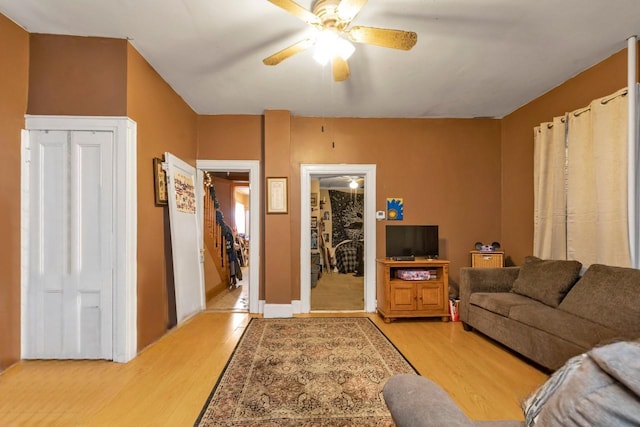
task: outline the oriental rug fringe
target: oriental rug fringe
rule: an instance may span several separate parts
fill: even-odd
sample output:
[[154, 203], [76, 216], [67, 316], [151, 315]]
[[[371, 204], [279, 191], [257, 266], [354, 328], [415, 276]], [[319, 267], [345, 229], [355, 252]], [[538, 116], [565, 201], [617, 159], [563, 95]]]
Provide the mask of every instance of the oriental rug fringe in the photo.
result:
[[291, 319], [254, 319], [250, 322], [207, 401], [195, 425], [199, 427], [208, 426], [250, 426], [254, 427], [297, 426], [395, 426], [382, 397], [382, 388], [391, 375], [417, 372], [369, 318], [295, 318]]

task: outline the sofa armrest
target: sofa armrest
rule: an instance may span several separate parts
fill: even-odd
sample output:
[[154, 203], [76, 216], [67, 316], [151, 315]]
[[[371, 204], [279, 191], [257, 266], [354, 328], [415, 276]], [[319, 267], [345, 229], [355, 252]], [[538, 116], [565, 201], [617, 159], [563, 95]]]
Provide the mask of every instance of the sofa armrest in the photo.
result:
[[433, 382], [422, 376], [411, 374], [399, 374], [391, 377], [384, 386], [383, 391], [384, 399], [394, 421], [398, 427], [444, 426], [448, 427], [471, 426], [475, 425], [458, 407], [443, 389]]
[[515, 420], [485, 421], [471, 421], [449, 396], [440, 386], [424, 377], [412, 374], [398, 374], [392, 376], [383, 387], [383, 397], [397, 427], [466, 427], [470, 426], [485, 427], [525, 427], [524, 422]]
[[460, 297], [459, 310], [461, 322], [468, 322], [469, 304], [469, 299], [471, 294], [477, 292], [508, 292], [511, 290], [520, 270], [520, 267], [486, 268], [479, 268], [463, 267], [460, 271], [460, 291], [459, 289]]

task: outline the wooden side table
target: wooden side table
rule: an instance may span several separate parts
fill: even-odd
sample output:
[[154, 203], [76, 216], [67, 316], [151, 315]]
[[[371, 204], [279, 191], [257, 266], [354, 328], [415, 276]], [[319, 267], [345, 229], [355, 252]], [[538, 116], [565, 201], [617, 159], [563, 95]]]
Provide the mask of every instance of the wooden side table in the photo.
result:
[[494, 251], [490, 252], [476, 251], [471, 251], [471, 267], [480, 268], [497, 268], [504, 267], [504, 251]]

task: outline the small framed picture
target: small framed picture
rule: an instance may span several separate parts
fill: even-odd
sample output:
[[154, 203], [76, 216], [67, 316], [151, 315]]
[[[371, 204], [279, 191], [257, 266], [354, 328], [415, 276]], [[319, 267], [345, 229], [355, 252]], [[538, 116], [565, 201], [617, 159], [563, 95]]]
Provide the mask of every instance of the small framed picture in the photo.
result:
[[311, 205], [312, 207], [316, 207], [318, 204], [318, 193], [311, 193]]
[[166, 173], [162, 168], [162, 164], [163, 160], [160, 158], [153, 158], [154, 182], [155, 204], [158, 206], [163, 206], [168, 204], [168, 197], [167, 186]]
[[317, 217], [313, 216], [315, 217], [311, 217], [311, 228], [317, 228], [318, 220], [317, 222]]
[[267, 177], [267, 214], [288, 214], [288, 200], [287, 177]]

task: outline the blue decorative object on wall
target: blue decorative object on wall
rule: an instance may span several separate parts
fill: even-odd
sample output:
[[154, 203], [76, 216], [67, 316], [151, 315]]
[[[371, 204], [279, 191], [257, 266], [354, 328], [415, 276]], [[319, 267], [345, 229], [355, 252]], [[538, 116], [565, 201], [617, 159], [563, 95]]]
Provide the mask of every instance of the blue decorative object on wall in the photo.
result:
[[404, 211], [403, 198], [387, 198], [387, 220], [403, 220]]

